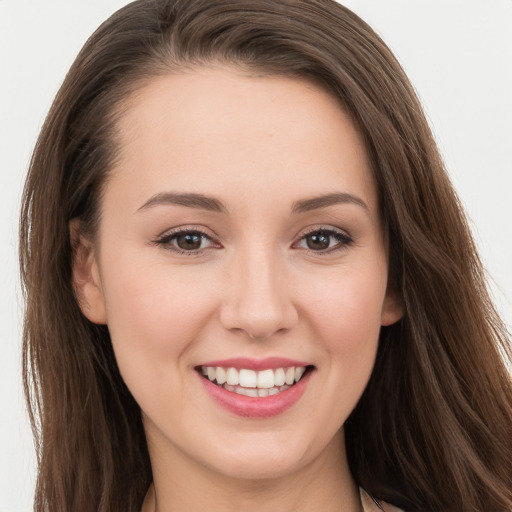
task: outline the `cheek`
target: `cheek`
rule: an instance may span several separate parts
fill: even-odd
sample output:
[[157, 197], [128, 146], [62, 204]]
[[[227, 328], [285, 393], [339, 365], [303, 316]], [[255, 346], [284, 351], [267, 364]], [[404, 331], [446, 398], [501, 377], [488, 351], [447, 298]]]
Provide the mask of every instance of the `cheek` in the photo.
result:
[[309, 309], [312, 315], [318, 319], [317, 324], [324, 327], [328, 330], [335, 325], [344, 330], [351, 332], [355, 335], [359, 332], [371, 331], [378, 332], [380, 328], [382, 311], [386, 290], [387, 281], [385, 269], [380, 266], [369, 266], [360, 270], [353, 268], [343, 268], [337, 275], [333, 275], [328, 279], [312, 283], [303, 291], [308, 297]]
[[183, 359], [179, 357], [192, 347], [202, 327], [212, 313], [214, 298], [212, 291], [204, 284], [209, 282], [196, 273], [179, 271], [174, 268], [158, 265], [143, 264], [132, 266], [126, 261], [117, 261], [114, 271], [110, 271], [105, 288], [105, 294], [108, 325], [120, 370], [143, 372], [149, 369], [156, 371], [163, 361], [172, 367], [177, 367]]
[[[303, 308], [309, 318], [313, 331], [314, 338], [324, 351], [337, 376], [344, 375], [345, 384], [360, 387], [365, 385], [364, 379], [369, 378], [377, 350], [381, 325], [382, 308], [386, 290], [387, 279], [385, 264], [366, 265], [361, 269], [354, 266], [341, 268], [337, 275], [328, 280], [317, 281], [316, 285], [310, 284], [307, 289], [307, 305]], [[353, 374], [353, 378], [347, 377]]]

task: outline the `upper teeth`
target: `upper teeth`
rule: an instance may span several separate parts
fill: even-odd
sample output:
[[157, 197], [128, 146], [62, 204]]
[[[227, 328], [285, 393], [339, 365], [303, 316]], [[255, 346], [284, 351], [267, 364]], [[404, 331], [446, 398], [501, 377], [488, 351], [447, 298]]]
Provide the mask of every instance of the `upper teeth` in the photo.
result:
[[201, 366], [201, 371], [211, 382], [216, 381], [218, 385], [226, 384], [233, 386], [240, 386], [250, 388], [268, 389], [285, 385], [289, 386], [300, 380], [306, 369], [305, 367], [294, 367], [271, 369], [256, 371], [248, 369], [243, 369], [216, 367]]

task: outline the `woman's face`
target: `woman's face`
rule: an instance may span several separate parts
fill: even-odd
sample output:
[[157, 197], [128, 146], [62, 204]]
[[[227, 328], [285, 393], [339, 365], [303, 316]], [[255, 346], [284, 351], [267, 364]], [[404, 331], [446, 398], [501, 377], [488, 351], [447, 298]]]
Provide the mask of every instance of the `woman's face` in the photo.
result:
[[86, 256], [75, 263], [75, 283], [84, 302], [83, 311], [93, 322], [107, 323], [121, 374], [141, 409], [155, 472], [169, 461], [227, 477], [256, 478], [284, 476], [316, 462], [319, 469], [327, 461], [344, 459], [342, 426], [363, 392], [372, 371], [381, 325], [396, 322], [401, 311], [387, 291], [387, 247], [378, 210], [376, 189], [363, 143], [351, 120], [330, 95], [305, 81], [279, 77], [254, 77], [221, 67], [159, 77], [132, 96], [119, 126], [122, 151], [103, 192], [101, 224], [94, 248], [82, 241]]

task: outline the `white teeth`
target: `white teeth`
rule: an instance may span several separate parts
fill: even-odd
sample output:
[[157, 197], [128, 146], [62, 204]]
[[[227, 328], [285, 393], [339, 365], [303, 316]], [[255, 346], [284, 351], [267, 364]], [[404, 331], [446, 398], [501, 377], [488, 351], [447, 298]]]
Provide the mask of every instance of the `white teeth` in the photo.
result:
[[274, 371], [270, 369], [258, 372], [257, 377], [257, 387], [261, 389], [261, 388], [268, 389], [273, 388], [275, 384]]
[[240, 386], [247, 388], [257, 388], [257, 375], [255, 371], [246, 369], [241, 369], [239, 372], [239, 382]]
[[247, 396], [247, 389], [239, 386], [237, 386], [234, 388], [234, 392], [241, 395], [246, 396]]
[[295, 377], [295, 368], [293, 367], [291, 367], [286, 370], [285, 379], [285, 381], [287, 385], [291, 385], [294, 383]]
[[[274, 377], [274, 385], [276, 386], [280, 386], [284, 385], [286, 380], [285, 376], [285, 372], [283, 368], [279, 368], [275, 370]], [[292, 369], [291, 367], [290, 370]]]
[[254, 388], [247, 388], [239, 386], [235, 386], [233, 391], [238, 394], [250, 397], [254, 397], [254, 398], [258, 397], [258, 392], [260, 391]]
[[225, 369], [221, 367], [217, 367], [216, 370], [216, 376], [215, 380], [217, 381], [217, 384], [221, 385], [225, 383], [227, 379], [226, 372], [226, 370]]
[[287, 389], [302, 378], [306, 370], [306, 366], [271, 369], [256, 371], [248, 369], [242, 369], [238, 370], [232, 367], [228, 368], [201, 366], [201, 373], [211, 381], [231, 391], [248, 396], [261, 397], [271, 396]]
[[274, 388], [266, 389], [247, 388], [240, 386], [230, 386], [226, 384], [221, 387], [227, 390], [235, 393], [241, 395], [255, 398], [258, 397], [266, 397], [275, 395], [289, 388], [291, 386], [272, 387]]
[[227, 384], [234, 386], [237, 386], [239, 383], [239, 375], [238, 371], [234, 368], [229, 368], [227, 369], [226, 380]]

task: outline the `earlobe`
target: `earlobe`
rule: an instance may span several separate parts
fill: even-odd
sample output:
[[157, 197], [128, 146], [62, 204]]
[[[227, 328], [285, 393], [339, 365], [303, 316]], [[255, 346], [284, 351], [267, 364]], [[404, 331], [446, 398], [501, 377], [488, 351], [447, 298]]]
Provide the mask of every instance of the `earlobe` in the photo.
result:
[[84, 236], [80, 227], [80, 221], [75, 219], [70, 222], [69, 227], [72, 250], [72, 284], [80, 307], [83, 314], [92, 322], [98, 324], [107, 324], [107, 318], [105, 304], [96, 254], [93, 244]]
[[394, 324], [402, 318], [404, 314], [403, 302], [399, 296], [396, 292], [392, 290], [388, 290], [385, 298], [383, 303], [381, 319], [381, 326], [388, 326]]

